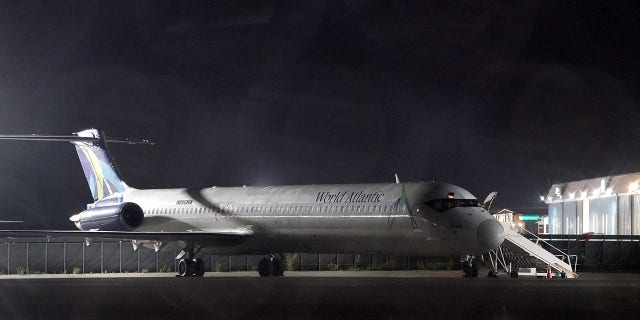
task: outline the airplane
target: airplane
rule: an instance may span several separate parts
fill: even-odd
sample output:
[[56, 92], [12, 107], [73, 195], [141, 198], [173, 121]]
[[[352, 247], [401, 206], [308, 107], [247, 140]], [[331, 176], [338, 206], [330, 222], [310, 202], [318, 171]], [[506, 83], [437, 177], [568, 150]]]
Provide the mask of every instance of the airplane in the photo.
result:
[[470, 192], [458, 186], [439, 182], [402, 183], [396, 178], [396, 183], [382, 183], [222, 187], [162, 189], [136, 189], [126, 184], [115, 164], [114, 159], [107, 147], [108, 143], [154, 144], [147, 140], [116, 139], [105, 136], [103, 130], [87, 129], [68, 135], [57, 136], [37, 135], [0, 135], [5, 140], [70, 141], [75, 147], [94, 201], [86, 206], [85, 210], [69, 217], [78, 230], [1, 230], [0, 237], [64, 236], [90, 239], [115, 239], [131, 241], [136, 250], [141, 245], [157, 250], [168, 249], [180, 251], [177, 257], [177, 277], [202, 277], [206, 269], [199, 254], [242, 255], [264, 255], [257, 266], [260, 276], [280, 276], [284, 275], [283, 252], [335, 253], [371, 253], [395, 255], [460, 256], [465, 277], [478, 277], [478, 258], [498, 248], [506, 237], [504, 229]]

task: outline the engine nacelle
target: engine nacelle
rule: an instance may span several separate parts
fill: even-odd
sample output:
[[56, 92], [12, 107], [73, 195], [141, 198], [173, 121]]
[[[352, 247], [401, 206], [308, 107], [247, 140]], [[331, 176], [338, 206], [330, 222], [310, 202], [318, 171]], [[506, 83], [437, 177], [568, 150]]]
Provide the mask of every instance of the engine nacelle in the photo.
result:
[[73, 216], [70, 219], [78, 229], [85, 231], [95, 229], [103, 231], [131, 231], [140, 226], [144, 219], [144, 212], [140, 206], [131, 202], [126, 202], [121, 204], [91, 208]]

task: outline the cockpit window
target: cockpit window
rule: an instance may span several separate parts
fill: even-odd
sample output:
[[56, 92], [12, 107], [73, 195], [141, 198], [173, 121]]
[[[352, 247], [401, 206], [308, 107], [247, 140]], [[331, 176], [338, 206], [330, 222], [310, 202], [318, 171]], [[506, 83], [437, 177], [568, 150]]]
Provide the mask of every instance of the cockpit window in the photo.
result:
[[439, 212], [443, 212], [449, 209], [456, 207], [480, 207], [479, 201], [475, 199], [435, 199], [426, 202], [426, 204], [435, 210]]

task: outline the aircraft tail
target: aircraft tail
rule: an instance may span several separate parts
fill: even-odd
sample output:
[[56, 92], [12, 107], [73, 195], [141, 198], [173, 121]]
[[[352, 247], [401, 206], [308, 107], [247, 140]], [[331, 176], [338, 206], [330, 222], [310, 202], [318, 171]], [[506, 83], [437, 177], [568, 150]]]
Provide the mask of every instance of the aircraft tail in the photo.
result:
[[79, 137], [93, 138], [96, 140], [86, 141], [70, 141], [74, 144], [94, 200], [99, 200], [112, 194], [126, 191], [129, 188], [123, 179], [109, 151], [102, 131], [95, 129], [89, 129], [74, 133]]
[[95, 201], [99, 200], [113, 194], [123, 192], [130, 188], [123, 180], [107, 147], [107, 142], [112, 143], [145, 144], [154, 144], [146, 140], [134, 141], [126, 139], [121, 139], [107, 138], [101, 130], [95, 129], [89, 129], [77, 132], [70, 136], [19, 135], [0, 135], [0, 139], [15, 140], [59, 141], [64, 141], [71, 142], [75, 147], [78, 155], [88, 184], [92, 195]]

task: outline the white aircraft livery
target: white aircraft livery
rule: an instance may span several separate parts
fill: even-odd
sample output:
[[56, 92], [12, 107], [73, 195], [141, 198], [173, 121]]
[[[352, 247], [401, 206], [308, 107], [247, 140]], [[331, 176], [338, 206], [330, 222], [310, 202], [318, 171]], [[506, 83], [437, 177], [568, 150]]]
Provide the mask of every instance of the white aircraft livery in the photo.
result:
[[0, 237], [73, 236], [94, 239], [110, 239], [131, 240], [135, 248], [142, 245], [156, 249], [180, 249], [177, 259], [179, 276], [203, 276], [205, 269], [200, 254], [245, 254], [264, 255], [259, 264], [260, 276], [283, 276], [282, 252], [335, 253], [375, 253], [395, 255], [461, 256], [465, 262], [463, 272], [465, 276], [477, 277], [477, 268], [474, 259], [499, 247], [506, 236], [502, 225], [494, 219], [472, 194], [460, 187], [444, 183], [388, 183], [278, 186], [260, 187], [227, 187], [163, 189], [136, 189], [127, 185], [118, 171], [106, 143], [152, 144], [146, 140], [111, 139], [98, 129], [89, 129], [65, 136], [23, 135], [0, 135], [0, 139], [59, 141], [71, 142], [75, 147], [94, 200], [85, 210], [69, 217], [79, 231], [45, 230], [0, 230]]

